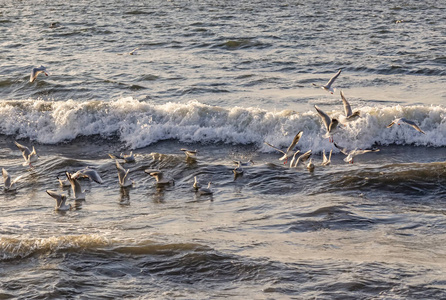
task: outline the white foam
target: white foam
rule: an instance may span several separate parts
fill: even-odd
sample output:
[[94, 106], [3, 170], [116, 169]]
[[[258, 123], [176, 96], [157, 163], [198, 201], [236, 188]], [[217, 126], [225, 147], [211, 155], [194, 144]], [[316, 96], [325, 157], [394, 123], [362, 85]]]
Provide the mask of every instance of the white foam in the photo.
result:
[[[116, 137], [132, 149], [147, 146], [162, 140], [175, 139], [187, 143], [211, 143], [222, 142], [228, 144], [257, 144], [262, 152], [272, 151], [269, 147], [263, 145], [264, 141], [286, 148], [299, 130], [304, 132], [299, 144], [300, 149], [311, 149], [316, 152], [333, 147], [327, 140], [323, 138], [324, 130], [319, 117], [315, 111], [297, 112], [288, 110], [278, 111], [269, 111], [258, 108], [244, 108], [240, 107], [228, 108], [207, 105], [196, 101], [185, 103], [169, 103], [158, 105], [148, 102], [143, 102], [129, 98], [122, 98], [114, 101], [49, 101], [41, 100], [7, 101], [0, 102], [0, 134], [12, 135], [16, 138], [29, 138], [45, 144], [51, 144], [72, 140], [80, 136], [100, 135], [106, 138]], [[361, 118], [346, 125], [334, 138], [339, 145], [350, 148], [368, 148], [376, 144], [392, 144], [446, 147], [446, 108], [439, 106], [408, 105], [361, 107]], [[396, 117], [403, 117], [415, 121], [426, 132], [425, 136], [406, 125], [385, 128]], [[338, 111], [326, 111], [332, 117], [340, 117], [342, 106]]]

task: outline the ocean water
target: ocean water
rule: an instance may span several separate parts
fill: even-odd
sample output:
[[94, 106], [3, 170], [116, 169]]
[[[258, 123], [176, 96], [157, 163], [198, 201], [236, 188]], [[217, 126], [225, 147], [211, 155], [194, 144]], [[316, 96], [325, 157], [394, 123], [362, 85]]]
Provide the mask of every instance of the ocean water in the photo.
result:
[[[446, 209], [446, 5], [440, 1], [250, 1], [75, 1], [3, 1], [0, 5], [0, 163], [13, 178], [23, 175], [15, 192], [0, 189], [0, 298], [5, 299], [291, 299], [446, 299]], [[345, 124], [333, 137], [337, 145], [351, 149], [377, 149], [381, 151], [357, 156], [352, 164], [345, 163], [345, 156], [324, 136], [325, 130], [314, 106], [343, 121], [341, 89], [361, 118]], [[304, 165], [294, 168], [277, 159], [283, 154], [265, 145], [265, 141], [285, 151], [298, 131], [304, 132], [295, 150], [311, 151], [316, 170], [309, 172]], [[70, 187], [61, 187], [56, 178], [88, 166], [97, 170], [104, 183], [80, 180], [87, 199], [75, 201]], [[131, 188], [120, 188], [115, 163], [108, 155], [132, 152], [137, 162], [122, 164], [134, 182]], [[54, 190], [66, 194], [73, 209], [65, 212], [54, 211], [55, 202], [45, 191]], [[35, 148], [40, 158], [29, 167], [13, 141]], [[145, 169], [158, 169], [176, 182], [172, 185], [158, 187]], [[203, 186], [212, 181], [213, 195], [199, 195], [192, 187], [195, 175]], [[233, 177], [234, 160], [255, 161], [241, 176]], [[324, 85], [341, 68], [342, 72], [334, 84], [336, 92], [332, 95], [312, 84]], [[426, 134], [403, 124], [385, 128], [398, 116], [414, 121]], [[39, 75], [34, 83], [28, 82], [32, 67], [45, 65], [50, 76]], [[198, 149], [197, 159], [186, 159], [180, 148]], [[334, 151], [330, 166], [321, 166], [322, 152]]]

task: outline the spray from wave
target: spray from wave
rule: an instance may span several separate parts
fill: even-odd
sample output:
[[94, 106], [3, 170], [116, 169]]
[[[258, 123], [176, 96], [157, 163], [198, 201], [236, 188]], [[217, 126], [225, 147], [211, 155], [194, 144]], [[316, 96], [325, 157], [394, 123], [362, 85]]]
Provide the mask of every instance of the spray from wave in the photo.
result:
[[[267, 141], [279, 147], [287, 147], [297, 132], [303, 130], [304, 134], [298, 145], [303, 149], [311, 149], [316, 152], [330, 146], [328, 140], [323, 137], [325, 130], [315, 110], [301, 113], [289, 110], [271, 111], [253, 107], [245, 108], [240, 107], [226, 108], [208, 105], [195, 101], [184, 103], [167, 103], [162, 105], [139, 101], [132, 98], [122, 98], [114, 101], [50, 101], [40, 100], [4, 101], [0, 103], [0, 134], [11, 135], [18, 139], [27, 138], [46, 144], [53, 144], [61, 142], [68, 142], [78, 137], [98, 135], [104, 138], [116, 138], [132, 149], [144, 147], [163, 140], [174, 139], [187, 143], [255, 144], [261, 147], [260, 151], [272, 151], [262, 143]], [[361, 117], [356, 121], [346, 124], [334, 138], [338, 144], [354, 148], [368, 148], [374, 145], [385, 145], [392, 144], [441, 147], [446, 145], [446, 108], [439, 106], [426, 106], [420, 105], [404, 106], [389, 106], [361, 107]], [[385, 128], [396, 117], [404, 117], [414, 121], [427, 133], [424, 135], [404, 125]], [[332, 117], [340, 117], [341, 111], [326, 111]]]

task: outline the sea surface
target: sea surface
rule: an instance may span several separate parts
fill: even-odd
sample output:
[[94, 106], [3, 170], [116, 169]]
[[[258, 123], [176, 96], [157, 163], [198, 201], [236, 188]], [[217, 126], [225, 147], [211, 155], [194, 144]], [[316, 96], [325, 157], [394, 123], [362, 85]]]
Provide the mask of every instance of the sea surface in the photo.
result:
[[[13, 192], [0, 188], [0, 299], [446, 299], [446, 4], [442, 1], [310, 1], [210, 1], [64, 1], [0, 1], [0, 165], [14, 178], [22, 176]], [[332, 117], [344, 120], [340, 90], [361, 117], [345, 124], [333, 137], [338, 147], [381, 150], [355, 157], [353, 165], [344, 161], [345, 155], [328, 140], [314, 104]], [[313, 173], [302, 164], [293, 168], [278, 159], [283, 155], [263, 142], [285, 150], [299, 131], [304, 132], [295, 150], [312, 151]], [[88, 166], [97, 170], [104, 183], [79, 179], [87, 199], [75, 201], [70, 187], [61, 187], [57, 180]], [[108, 154], [118, 155], [134, 151], [136, 163], [120, 161], [134, 183], [132, 187], [120, 189], [115, 161]], [[46, 190], [67, 194], [72, 210], [60, 212]], [[28, 166], [13, 141], [36, 149], [40, 159]], [[146, 169], [159, 169], [175, 183], [158, 187]], [[343, 71], [333, 85], [337, 89], [333, 95], [316, 86], [326, 83], [339, 69]], [[192, 188], [195, 176], [204, 187], [210, 182], [213, 195], [201, 195]], [[425, 134], [405, 124], [386, 127], [399, 116], [416, 122]], [[233, 172], [236, 161], [255, 161], [237, 178]], [[29, 79], [32, 67], [45, 66], [50, 76], [40, 74], [32, 84]], [[321, 166], [323, 152], [333, 151], [330, 166]], [[187, 159], [181, 148], [198, 150], [197, 159]]]

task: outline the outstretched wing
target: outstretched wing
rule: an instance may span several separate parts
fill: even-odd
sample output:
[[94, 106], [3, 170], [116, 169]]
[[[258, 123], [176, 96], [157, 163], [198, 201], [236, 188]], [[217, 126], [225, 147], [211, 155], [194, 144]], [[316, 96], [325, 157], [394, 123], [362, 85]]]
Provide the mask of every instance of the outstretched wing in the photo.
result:
[[329, 116], [326, 113], [321, 110], [315, 105], [314, 106], [322, 120], [327, 130], [328, 131], [330, 127], [331, 120]]
[[337, 145], [336, 143], [333, 143], [335, 147], [339, 149], [341, 152], [342, 153], [345, 155], [349, 155], [349, 153], [348, 149]]
[[292, 151], [292, 150], [297, 144], [301, 137], [303, 133], [301, 130], [299, 133], [297, 133], [293, 140], [291, 144], [288, 148], [286, 152]]
[[263, 143], [271, 147], [280, 152], [284, 154], [287, 154], [285, 152], [278, 148], [266, 142]]
[[19, 142], [14, 141], [15, 145], [20, 149], [25, 160], [28, 160], [28, 158], [31, 153], [31, 152], [28, 147], [25, 146], [18, 143]]
[[351, 107], [349, 103], [346, 99], [342, 90], [340, 93], [343, 103], [344, 108], [345, 116], [348, 117], [352, 115], [352, 111]]
[[342, 69], [340, 69], [334, 76], [330, 78], [330, 79], [325, 86], [325, 87], [330, 88], [331, 86], [334, 82], [339, 76], [341, 73]]
[[405, 123], [411, 126], [417, 130], [418, 131], [424, 134], [426, 133], [422, 130], [420, 128], [416, 123], [410, 120], [404, 119], [406, 118], [401, 118], [400, 120]]

